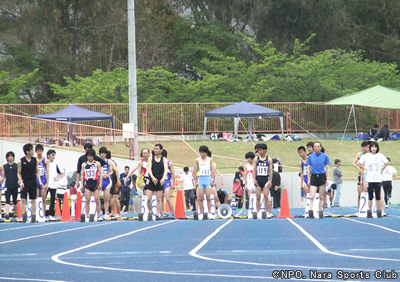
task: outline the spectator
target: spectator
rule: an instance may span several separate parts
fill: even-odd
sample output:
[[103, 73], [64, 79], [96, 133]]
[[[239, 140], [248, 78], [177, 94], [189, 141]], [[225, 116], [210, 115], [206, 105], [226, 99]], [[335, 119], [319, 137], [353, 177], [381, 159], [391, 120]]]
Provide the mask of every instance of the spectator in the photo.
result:
[[76, 204], [77, 196], [77, 188], [75, 187], [76, 183], [74, 181], [70, 183], [69, 187], [69, 191], [71, 202], [71, 216], [77, 216], [79, 215], [75, 215]]
[[335, 165], [333, 169], [333, 181], [335, 185], [336, 183], [336, 189], [334, 199], [332, 204], [334, 205], [332, 206], [339, 207], [340, 205], [340, 201], [342, 181], [342, 173], [340, 169], [341, 161], [340, 159], [335, 159], [335, 162], [334, 160]]
[[232, 190], [235, 195], [236, 200], [237, 204], [237, 208], [240, 209], [242, 208], [242, 204], [243, 188], [242, 181], [244, 173], [244, 170], [242, 166], [238, 167], [239, 171], [235, 173], [235, 175], [233, 183], [233, 190]]
[[11, 195], [13, 199], [14, 218], [16, 218], [18, 190], [19, 187], [18, 182], [18, 178], [17, 174], [18, 170], [18, 165], [14, 162], [15, 158], [14, 152], [10, 151], [6, 153], [6, 157], [7, 163], [0, 167], [1, 175], [0, 184], [3, 184], [5, 178], [5, 196], [6, 200], [5, 211], [5, 218], [9, 220], [10, 203]]
[[388, 125], [384, 125], [374, 137], [374, 140], [381, 141], [387, 140], [389, 136], [389, 132]]
[[129, 166], [125, 166], [124, 171], [124, 172], [120, 174], [120, 181], [122, 185], [121, 190], [121, 196], [120, 201], [121, 209], [121, 213], [125, 213], [129, 211], [130, 196], [130, 192], [131, 192], [130, 186], [132, 182], [132, 178], [130, 177], [126, 178], [129, 173]]
[[376, 123], [373, 127], [374, 128], [369, 129], [368, 133], [368, 137], [371, 138], [375, 138], [376, 134], [377, 135], [379, 127]]
[[[326, 208], [333, 206], [333, 201], [336, 194], [335, 192], [336, 188], [336, 184], [333, 181], [329, 180], [328, 179], [328, 183], [326, 187], [326, 197], [323, 199], [325, 204], [324, 205], [325, 209]], [[328, 198], [329, 200], [329, 205], [328, 202]], [[321, 199], [322, 201], [322, 198]]]
[[193, 178], [192, 174], [189, 174], [189, 167], [184, 167], [184, 174], [180, 177], [180, 181], [181, 183], [182, 181], [185, 194], [185, 198], [186, 206], [187, 211], [191, 211], [189, 210], [195, 211], [196, 209], [195, 203], [196, 199], [196, 195], [193, 183]]
[[64, 176], [64, 170], [60, 168], [59, 164], [55, 161], [56, 154], [55, 150], [51, 149], [47, 151], [47, 158], [49, 161], [49, 185], [48, 185], [50, 193], [51, 199], [50, 197], [49, 218], [51, 221], [53, 215], [54, 217], [55, 213], [54, 207], [55, 209], [56, 194], [58, 185], [58, 181]]
[[228, 199], [229, 193], [228, 195], [227, 190], [223, 189], [218, 189], [217, 192], [218, 197], [221, 204], [228, 203]]
[[281, 187], [280, 189], [281, 181], [280, 173], [274, 170], [273, 171], [272, 186], [270, 190], [271, 197], [273, 198], [273, 204], [272, 202], [273, 208], [280, 208], [281, 198]]
[[137, 176], [138, 175], [134, 174], [132, 176], [132, 187], [130, 197], [130, 201], [131, 209], [133, 213], [137, 213], [136, 212], [134, 201], [134, 198], [139, 195], [137, 191], [136, 180], [137, 182]]
[[[63, 176], [61, 178], [57, 183], [57, 188], [56, 193], [57, 191], [57, 197], [59, 201], [60, 212], [61, 210], [62, 212], [62, 207], [64, 196], [64, 195], [67, 190], [68, 181], [65, 175], [65, 170], [62, 170], [61, 172]], [[59, 169], [60, 171], [60, 168]]]
[[[384, 192], [384, 198], [386, 207], [388, 207], [389, 204], [391, 204], [392, 186], [392, 181], [395, 176], [396, 178], [397, 170], [392, 166], [390, 165], [385, 168], [385, 169], [382, 173], [382, 184]], [[391, 161], [390, 158], [387, 158], [389, 162]]]

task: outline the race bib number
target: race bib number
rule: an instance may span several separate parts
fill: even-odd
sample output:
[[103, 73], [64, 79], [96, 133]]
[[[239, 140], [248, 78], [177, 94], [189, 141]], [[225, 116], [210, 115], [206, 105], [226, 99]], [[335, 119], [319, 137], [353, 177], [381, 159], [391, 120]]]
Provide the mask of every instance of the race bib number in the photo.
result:
[[257, 169], [257, 175], [260, 176], [268, 176], [268, 167], [266, 166], [258, 166]]
[[200, 176], [207, 176], [211, 175], [211, 173], [210, 169], [205, 168], [201, 168], [200, 171]]
[[38, 167], [38, 171], [40, 175], [41, 176], [45, 175], [45, 169], [42, 167]]
[[98, 170], [92, 169], [85, 169], [85, 174], [87, 179], [91, 179], [95, 178], [96, 174], [96, 171]]
[[248, 171], [247, 178], [248, 181], [254, 181], [254, 178], [253, 171]]

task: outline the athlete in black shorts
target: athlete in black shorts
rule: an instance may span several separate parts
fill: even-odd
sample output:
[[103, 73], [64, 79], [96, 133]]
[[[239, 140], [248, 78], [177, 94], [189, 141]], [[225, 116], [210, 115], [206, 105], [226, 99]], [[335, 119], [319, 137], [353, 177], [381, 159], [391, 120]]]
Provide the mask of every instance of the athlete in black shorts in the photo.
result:
[[36, 179], [38, 179], [40, 185], [43, 190], [43, 184], [40, 179], [40, 175], [38, 170], [38, 166], [37, 159], [33, 157], [34, 153], [33, 145], [28, 143], [23, 146], [25, 157], [21, 158], [18, 164], [18, 177], [19, 183], [21, 190], [21, 212], [25, 218], [26, 214], [26, 203], [28, 193], [32, 203], [32, 223], [36, 222], [36, 208], [37, 188], [37, 184]]
[[87, 161], [81, 165], [81, 182], [85, 190], [84, 192], [86, 200], [85, 207], [86, 217], [86, 221], [89, 221], [90, 205], [92, 195], [95, 197], [97, 214], [98, 214], [98, 220], [103, 220], [100, 216], [101, 211], [100, 200], [99, 202], [100, 193], [102, 189], [102, 180], [103, 176], [100, 162], [94, 161], [95, 152], [92, 148], [87, 151]]
[[261, 193], [264, 193], [264, 198], [267, 215], [267, 219], [272, 217], [271, 208], [271, 203], [269, 199], [270, 189], [272, 182], [272, 176], [273, 178], [272, 169], [272, 159], [266, 155], [267, 151], [267, 145], [263, 143], [259, 143], [261, 144], [256, 144], [255, 148], [258, 152], [258, 156], [255, 160], [254, 165], [254, 175], [257, 199], [256, 204], [257, 212], [260, 212], [261, 198]]

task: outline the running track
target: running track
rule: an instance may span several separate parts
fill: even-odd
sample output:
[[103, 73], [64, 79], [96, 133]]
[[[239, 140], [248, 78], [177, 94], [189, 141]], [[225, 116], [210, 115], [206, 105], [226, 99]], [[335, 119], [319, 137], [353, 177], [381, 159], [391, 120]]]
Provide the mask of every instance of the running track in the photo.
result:
[[[275, 270], [294, 270], [292, 280], [296, 274], [304, 281], [317, 281], [309, 278], [312, 271], [325, 272], [330, 281], [343, 281], [347, 274], [354, 278], [358, 275], [370, 275], [370, 281], [379, 280], [373, 276], [377, 270], [385, 270], [387, 275], [398, 275], [396, 280], [400, 280], [400, 207], [392, 206], [385, 210], [390, 215], [380, 219], [355, 218], [343, 218], [306, 219], [302, 218], [261, 220], [241, 219], [197, 221], [185, 220], [142, 222], [135, 220], [109, 221], [89, 223], [71, 222], [52, 222], [32, 224], [14, 223], [0, 223], [0, 280], [21, 281], [127, 281], [131, 280], [144, 281], [213, 281], [274, 280]], [[325, 210], [329, 214], [355, 214], [355, 208], [336, 208]], [[290, 214], [301, 215], [304, 210], [292, 209]], [[247, 210], [234, 212], [245, 216]], [[361, 281], [359, 277], [348, 281]], [[274, 215], [278, 215], [277, 211], [273, 210]]]

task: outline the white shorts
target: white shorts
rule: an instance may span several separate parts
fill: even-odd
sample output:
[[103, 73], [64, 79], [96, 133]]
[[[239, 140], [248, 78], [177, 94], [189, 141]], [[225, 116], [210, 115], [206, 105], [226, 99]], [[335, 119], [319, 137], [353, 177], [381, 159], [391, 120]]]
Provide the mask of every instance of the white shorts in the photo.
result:
[[248, 182], [247, 185], [248, 190], [252, 192], [255, 192], [255, 186], [254, 182]]

